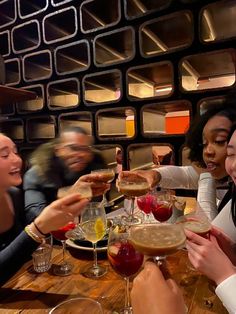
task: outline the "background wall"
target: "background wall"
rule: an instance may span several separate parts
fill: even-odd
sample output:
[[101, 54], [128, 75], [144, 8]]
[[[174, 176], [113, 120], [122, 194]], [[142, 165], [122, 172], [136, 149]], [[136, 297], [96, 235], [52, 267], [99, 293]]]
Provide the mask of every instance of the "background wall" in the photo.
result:
[[[235, 1], [139, 0], [88, 0], [84, 1], [68, 0], [8, 0], [0, 2], [0, 52], [3, 56], [6, 68], [6, 86], [21, 87], [37, 92], [38, 98], [34, 100], [0, 107], [1, 119], [1, 129], [12, 137], [18, 144], [22, 153], [26, 155], [41, 143], [55, 137], [65, 125], [83, 125], [95, 136], [95, 144], [105, 152], [109, 151], [114, 154], [117, 150], [112, 147], [122, 146], [124, 154], [123, 161], [125, 169], [129, 167], [129, 162], [135, 154], [133, 144], [167, 145], [174, 150], [174, 160], [176, 164], [182, 164], [182, 148], [184, 137], [189, 121], [198, 113], [200, 104], [211, 105], [218, 101], [223, 101], [225, 95], [235, 89], [235, 68], [236, 6]], [[150, 162], [153, 158], [145, 153], [151, 150], [146, 147], [143, 152], [147, 158], [140, 159], [140, 163]], [[171, 118], [176, 121], [166, 128], [163, 119], [169, 123]], [[131, 149], [132, 156], [127, 155]]]

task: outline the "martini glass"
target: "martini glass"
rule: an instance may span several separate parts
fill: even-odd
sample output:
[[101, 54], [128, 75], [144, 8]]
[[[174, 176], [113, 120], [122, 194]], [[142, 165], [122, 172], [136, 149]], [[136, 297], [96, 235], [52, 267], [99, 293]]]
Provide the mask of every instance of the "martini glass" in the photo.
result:
[[[101, 181], [106, 183], [110, 183], [114, 180], [115, 176], [115, 172], [114, 169], [106, 168], [108, 169], [99, 169], [91, 171], [91, 173], [96, 174], [98, 174], [100, 177]], [[111, 206], [112, 204], [109, 202], [108, 201], [106, 195], [107, 190], [106, 190], [103, 195], [103, 197], [102, 201], [104, 206], [107, 207]]]
[[127, 198], [131, 198], [131, 210], [128, 217], [127, 216], [126, 221], [128, 224], [132, 224], [139, 223], [139, 219], [137, 219], [134, 215], [134, 205], [135, 197], [138, 197], [146, 194], [150, 188], [148, 183], [146, 180], [134, 181], [120, 180], [119, 182], [118, 180], [118, 185], [120, 192], [126, 196]]
[[55, 239], [61, 242], [62, 244], [62, 262], [58, 265], [54, 265], [53, 269], [53, 273], [56, 275], [61, 276], [66, 276], [71, 274], [72, 272], [73, 266], [71, 263], [67, 262], [65, 258], [66, 256], [66, 240], [67, 238], [65, 234], [70, 230], [75, 228], [76, 224], [73, 222], [69, 222], [68, 224], [61, 228], [55, 231], [52, 231], [51, 233]]
[[156, 223], [151, 223], [149, 224], [145, 224], [135, 225], [131, 226], [130, 231], [130, 241], [137, 251], [141, 252], [141, 253], [152, 257], [161, 265], [163, 260], [165, 260], [166, 256], [174, 253], [183, 247], [185, 243], [186, 237], [183, 229], [181, 225], [177, 224], [173, 224], [163, 223], [162, 224]]

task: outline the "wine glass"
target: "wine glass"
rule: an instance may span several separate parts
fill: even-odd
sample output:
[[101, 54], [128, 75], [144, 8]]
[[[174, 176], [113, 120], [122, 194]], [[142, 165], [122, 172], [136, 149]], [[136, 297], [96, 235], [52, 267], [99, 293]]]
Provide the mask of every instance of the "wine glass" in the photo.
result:
[[162, 223], [167, 221], [172, 215], [173, 211], [173, 199], [171, 194], [167, 191], [160, 191], [162, 192], [157, 192], [152, 194], [152, 200], [150, 204], [151, 208], [151, 211], [153, 215], [156, 220]]
[[49, 314], [60, 314], [73, 313], [82, 314], [86, 313], [93, 314], [103, 314], [102, 306], [99, 302], [94, 300], [90, 298], [80, 297], [79, 297], [67, 300], [60, 303], [52, 309], [50, 310]]
[[106, 233], [107, 223], [105, 210], [103, 204], [98, 202], [91, 202], [86, 206], [81, 215], [80, 227], [86, 240], [91, 241], [93, 246], [94, 262], [92, 266], [91, 266], [83, 272], [83, 275], [90, 278], [97, 278], [103, 276], [107, 272], [106, 268], [98, 265], [97, 260], [97, 253], [96, 246], [97, 242], [103, 238]]
[[[91, 173], [96, 174], [97, 174], [101, 177], [101, 181], [106, 183], [110, 183], [114, 180], [115, 176], [115, 172], [114, 169], [108, 168], [106, 169], [99, 169], [91, 171]], [[107, 207], [112, 205], [107, 201], [106, 193], [107, 192], [106, 190], [103, 194], [103, 197], [102, 201], [104, 206]]]
[[137, 198], [137, 204], [139, 209], [143, 212], [144, 216], [144, 223], [149, 223], [150, 221], [150, 215], [152, 212], [152, 204], [155, 200], [155, 196], [151, 193], [147, 193], [146, 195], [141, 196]]
[[156, 261], [160, 264], [162, 264], [162, 261], [165, 260], [166, 256], [175, 253], [176, 251], [184, 246], [186, 238], [183, 228], [180, 224], [156, 223], [152, 223], [148, 224], [143, 224], [135, 225], [131, 226], [130, 231], [130, 240], [135, 249], [145, 255], [154, 257]]
[[134, 203], [135, 197], [138, 197], [143, 195], [147, 193], [149, 189], [149, 185], [147, 181], [144, 179], [145, 180], [130, 181], [126, 180], [122, 180], [118, 181], [118, 187], [121, 193], [125, 195], [127, 197], [131, 198], [131, 210], [128, 217], [127, 216], [126, 222], [129, 224], [139, 223], [139, 220], [135, 217], [134, 216]]
[[137, 273], [141, 266], [143, 262], [143, 254], [135, 250], [134, 246], [130, 243], [129, 238], [129, 234], [125, 228], [121, 229], [122, 227], [117, 226], [110, 229], [108, 241], [108, 259], [112, 267], [117, 273], [123, 277], [126, 282], [125, 297], [125, 304], [124, 308], [120, 313], [131, 314], [132, 310], [130, 303], [129, 284], [129, 277]]
[[62, 260], [60, 264], [58, 265], [54, 265], [53, 268], [53, 272], [55, 275], [62, 276], [66, 276], [71, 274], [72, 272], [73, 266], [71, 263], [67, 262], [65, 258], [66, 256], [66, 241], [67, 237], [65, 235], [68, 231], [75, 228], [76, 227], [76, 223], [74, 222], [69, 222], [68, 224], [63, 227], [58, 229], [59, 230], [53, 231], [51, 233], [54, 238], [62, 243], [62, 250], [63, 248], [62, 255]]
[[57, 198], [62, 198], [71, 194], [75, 193], [79, 193], [81, 196], [81, 198], [88, 198], [88, 199], [92, 198], [92, 191], [90, 183], [84, 182], [79, 182], [77, 181], [74, 185], [70, 186], [63, 187], [59, 188], [57, 194]]

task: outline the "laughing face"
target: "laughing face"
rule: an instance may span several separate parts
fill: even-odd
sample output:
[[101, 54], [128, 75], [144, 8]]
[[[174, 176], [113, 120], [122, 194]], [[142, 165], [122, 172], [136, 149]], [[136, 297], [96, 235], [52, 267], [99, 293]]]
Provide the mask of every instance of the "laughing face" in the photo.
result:
[[90, 136], [79, 133], [73, 132], [66, 132], [61, 135], [60, 142], [56, 149], [56, 155], [63, 160], [65, 164], [69, 169], [69, 170], [73, 172], [77, 172], [81, 171], [86, 168], [86, 167], [91, 160], [93, 155], [90, 148], [91, 140]]
[[232, 135], [227, 147], [227, 156], [225, 162], [225, 167], [227, 172], [231, 177], [235, 184], [236, 184], [236, 130]]
[[221, 179], [228, 175], [225, 168], [225, 162], [227, 151], [226, 152], [227, 144], [227, 139], [232, 123], [227, 117], [221, 116], [215, 116], [208, 120], [203, 130], [203, 159], [206, 165], [207, 169], [212, 175], [216, 179]]
[[0, 180], [0, 188], [3, 189], [7, 189], [11, 187], [12, 186], [16, 186], [22, 183], [21, 174], [22, 161], [21, 159], [18, 155], [16, 146], [15, 145], [10, 138], [2, 134], [0, 134], [0, 171], [1, 175]]

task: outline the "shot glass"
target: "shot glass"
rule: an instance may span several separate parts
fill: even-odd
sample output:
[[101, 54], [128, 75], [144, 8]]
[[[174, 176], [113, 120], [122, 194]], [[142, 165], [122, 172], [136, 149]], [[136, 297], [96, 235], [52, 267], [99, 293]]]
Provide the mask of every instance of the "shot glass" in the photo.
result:
[[39, 247], [34, 251], [32, 255], [33, 261], [33, 266], [34, 270], [38, 273], [42, 273], [47, 271], [50, 269], [51, 265], [51, 258], [52, 248], [50, 245], [46, 244]]

